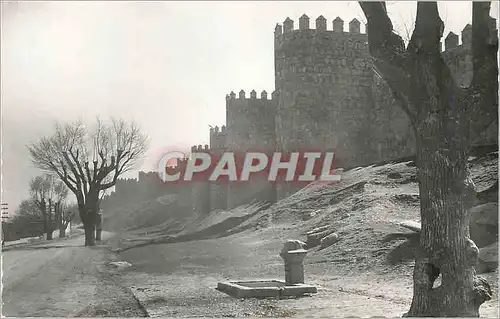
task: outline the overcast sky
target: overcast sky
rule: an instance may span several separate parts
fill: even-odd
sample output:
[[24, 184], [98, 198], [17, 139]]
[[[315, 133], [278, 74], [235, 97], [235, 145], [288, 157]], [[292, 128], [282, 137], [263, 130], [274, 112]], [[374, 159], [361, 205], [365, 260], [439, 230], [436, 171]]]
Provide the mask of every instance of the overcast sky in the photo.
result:
[[[222, 125], [225, 121], [225, 95], [232, 91], [274, 91], [273, 33], [275, 25], [289, 17], [298, 23], [298, 18], [305, 13], [311, 18], [311, 28], [317, 16], [322, 15], [328, 20], [328, 30], [334, 17], [340, 16], [347, 23], [354, 18], [366, 22], [357, 2], [131, 2], [92, 2], [88, 1], [26, 2], [2, 2], [2, 143], [3, 202], [8, 202], [12, 211], [27, 195], [29, 179], [39, 172], [32, 167], [25, 145], [40, 136], [51, 132], [54, 120], [74, 120], [79, 116], [91, 119], [97, 115], [106, 116], [112, 115], [135, 120], [151, 138], [151, 147], [142, 169], [151, 170], [165, 149], [208, 143], [210, 125]], [[445, 36], [450, 30], [458, 34], [467, 23], [471, 23], [471, 2], [442, 2], [440, 6], [440, 13], [446, 25]], [[388, 2], [388, 8], [397, 30], [403, 35], [413, 27], [416, 2]], [[498, 5], [495, 1], [491, 14], [497, 17]]]

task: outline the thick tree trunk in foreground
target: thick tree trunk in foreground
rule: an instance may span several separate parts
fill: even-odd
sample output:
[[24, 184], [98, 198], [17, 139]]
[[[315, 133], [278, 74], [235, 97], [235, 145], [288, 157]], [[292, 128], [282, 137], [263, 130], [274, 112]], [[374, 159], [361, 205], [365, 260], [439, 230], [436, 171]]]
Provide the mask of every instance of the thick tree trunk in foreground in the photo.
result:
[[95, 210], [89, 209], [87, 209], [85, 214], [80, 214], [81, 219], [84, 226], [85, 236], [85, 246], [95, 246], [96, 244], [96, 237], [95, 218], [95, 214], [96, 214]]
[[85, 235], [85, 246], [96, 246], [96, 228], [98, 200], [98, 192], [94, 192], [90, 191], [86, 199], [86, 203], [80, 209], [80, 217], [84, 225]]
[[[413, 277], [414, 281], [413, 300], [408, 316], [423, 317], [435, 316], [440, 317], [454, 316], [459, 317], [479, 317], [479, 306], [491, 297], [491, 292], [488, 284], [475, 277], [475, 266], [478, 255], [478, 249], [469, 236], [466, 200], [463, 200], [467, 193], [470, 182], [467, 176], [467, 155], [466, 151], [446, 152], [443, 143], [452, 147], [452, 142], [441, 137], [434, 145], [428, 142], [423, 146], [423, 142], [436, 134], [443, 137], [439, 127], [427, 127], [425, 136], [419, 137], [419, 143], [417, 159], [419, 163], [418, 168], [419, 186], [421, 201], [422, 235], [420, 239], [421, 251], [416, 260]], [[441, 274], [441, 283], [440, 287], [434, 287], [435, 281]], [[464, 149], [457, 146], [451, 149]], [[442, 123], [440, 120], [433, 123]]]
[[65, 228], [64, 224], [65, 224], [62, 208], [62, 206], [61, 202], [57, 202], [55, 205], [54, 209], [55, 211], [55, 221], [56, 229], [60, 230], [59, 231], [59, 238], [64, 238], [65, 236]]
[[60, 226], [59, 231], [59, 237], [62, 238], [66, 237], [66, 230], [67, 226], [64, 225], [64, 223]]
[[85, 246], [95, 246], [96, 242], [96, 237], [95, 224], [93, 223], [84, 223], [85, 237]]
[[[404, 316], [419, 317], [478, 317], [480, 304], [491, 298], [491, 286], [483, 279], [476, 276], [475, 267], [479, 250], [469, 236], [467, 209], [467, 193], [472, 184], [468, 177], [467, 160], [471, 137], [498, 117], [498, 70], [496, 56], [498, 47], [497, 36], [489, 32], [489, 3], [473, 3], [473, 65], [474, 73], [471, 86], [467, 89], [457, 86], [441, 54], [439, 44], [444, 28], [435, 2], [418, 2], [415, 30], [406, 49], [402, 38], [394, 33], [392, 23], [387, 14], [385, 3], [377, 2], [359, 2], [368, 20], [368, 36], [370, 53], [374, 59], [374, 65], [383, 76], [396, 99], [407, 114], [415, 131], [420, 197], [422, 229], [420, 239], [420, 251], [415, 262], [413, 299], [409, 312]], [[435, 281], [441, 274], [441, 286], [434, 287]]]

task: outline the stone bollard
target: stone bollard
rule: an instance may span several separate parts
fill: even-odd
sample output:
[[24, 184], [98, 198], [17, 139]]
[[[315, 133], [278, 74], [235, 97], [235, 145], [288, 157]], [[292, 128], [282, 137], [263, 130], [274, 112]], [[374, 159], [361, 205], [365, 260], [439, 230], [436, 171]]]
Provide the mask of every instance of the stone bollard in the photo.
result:
[[285, 285], [304, 284], [304, 272], [303, 261], [307, 253], [307, 245], [299, 240], [288, 240], [284, 245], [282, 250], [280, 254], [284, 261], [285, 271]]

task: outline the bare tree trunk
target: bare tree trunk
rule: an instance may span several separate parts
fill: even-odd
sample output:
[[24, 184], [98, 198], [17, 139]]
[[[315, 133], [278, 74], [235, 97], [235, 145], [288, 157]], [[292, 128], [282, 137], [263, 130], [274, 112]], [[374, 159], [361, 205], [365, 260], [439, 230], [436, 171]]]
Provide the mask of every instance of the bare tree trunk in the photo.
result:
[[68, 229], [68, 227], [71, 221], [69, 220], [64, 220], [61, 226], [61, 230], [60, 231], [62, 232], [62, 236], [65, 237], [66, 237]]
[[[479, 250], [469, 236], [467, 209], [465, 199], [472, 182], [468, 179], [467, 160], [467, 148], [460, 145], [454, 145], [453, 141], [442, 134], [443, 127], [439, 124], [447, 121], [423, 121], [423, 123], [436, 123], [420, 126], [422, 134], [418, 137], [417, 148], [418, 173], [421, 202], [422, 233], [420, 239], [421, 250], [416, 259], [414, 271], [414, 292], [412, 304], [408, 316], [417, 317], [429, 316], [479, 317], [479, 306], [491, 297], [491, 291], [488, 284], [475, 277], [475, 267]], [[448, 123], [447, 129], [455, 129], [457, 133], [455, 141], [461, 144], [465, 141], [460, 136], [460, 126]], [[434, 287], [435, 281], [441, 274], [441, 286]], [[460, 123], [454, 119], [451, 115], [450, 122]], [[439, 136], [438, 140], [432, 137]]]
[[99, 198], [98, 195], [98, 191], [90, 190], [87, 196], [85, 206], [83, 207], [84, 211], [82, 215], [80, 212], [80, 216], [84, 225], [85, 235], [85, 246], [96, 246], [96, 224], [98, 212], [98, 202]]
[[95, 246], [96, 242], [95, 216], [95, 212], [94, 212], [90, 209], [86, 209], [86, 211], [84, 214], [80, 214], [82, 222], [84, 226], [85, 238], [85, 246]]
[[59, 229], [59, 238], [62, 238], [66, 237], [66, 227], [63, 222], [60, 226]]
[[53, 207], [52, 203], [52, 199], [49, 198], [48, 200], [47, 217], [47, 227], [46, 232], [47, 230], [46, 236], [47, 240], [53, 240], [53, 232], [54, 230], [52, 216], [52, 207]]
[[48, 223], [47, 208], [44, 200], [42, 200], [41, 207], [43, 218], [43, 234], [46, 234], [47, 238], [47, 240], [49, 240], [48, 235], [49, 231], [48, 230], [49, 228]]
[[56, 202], [54, 206], [55, 216], [55, 225], [57, 230], [58, 228], [59, 232], [59, 238], [64, 238], [65, 236], [65, 234], [63, 226], [64, 223], [62, 210], [62, 206], [61, 202]]
[[[469, 237], [469, 225], [467, 213], [467, 194], [472, 185], [468, 178], [467, 161], [471, 137], [497, 117], [498, 111], [498, 70], [496, 58], [498, 42], [488, 40], [489, 3], [473, 3], [473, 60], [474, 76], [470, 88], [462, 88], [457, 85], [441, 54], [439, 44], [444, 28], [436, 2], [418, 2], [415, 29], [406, 49], [401, 38], [395, 34], [384, 2], [359, 2], [368, 20], [368, 32], [369, 48], [376, 67], [383, 75], [396, 99], [409, 117], [415, 132], [422, 226], [420, 238], [420, 250], [416, 259], [413, 278], [414, 286], [412, 303], [407, 317], [478, 317], [480, 304], [491, 298], [491, 288], [485, 280], [476, 276], [475, 266], [478, 256], [478, 248]], [[434, 287], [435, 281], [441, 274], [441, 286]]]
[[89, 222], [85, 223], [84, 221], [85, 239], [85, 246], [95, 246], [96, 242], [96, 241], [95, 234], [96, 236], [95, 227], [95, 223]]

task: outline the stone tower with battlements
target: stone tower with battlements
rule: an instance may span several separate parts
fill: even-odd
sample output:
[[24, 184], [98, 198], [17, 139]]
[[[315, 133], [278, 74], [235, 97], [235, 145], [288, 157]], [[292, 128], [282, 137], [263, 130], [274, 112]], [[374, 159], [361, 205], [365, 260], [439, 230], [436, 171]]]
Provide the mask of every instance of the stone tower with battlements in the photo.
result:
[[[311, 28], [309, 16], [304, 15], [299, 18], [298, 29], [293, 20], [288, 18], [280, 25], [276, 25], [274, 33], [275, 59], [275, 82], [277, 99], [276, 136], [278, 150], [293, 151], [312, 149], [335, 151], [335, 167], [353, 167], [412, 154], [413, 134], [407, 117], [397, 105], [384, 82], [373, 69], [369, 52], [366, 33], [361, 32], [361, 24], [356, 18], [349, 22], [347, 31], [342, 19], [338, 17], [330, 23], [322, 15], [315, 20], [315, 28]], [[297, 189], [280, 187], [279, 198], [285, 197]]]
[[[237, 95], [233, 92], [226, 96], [226, 115], [227, 135], [226, 139], [227, 147], [227, 151], [234, 152], [240, 163], [243, 161], [243, 157], [246, 152], [256, 151], [269, 153], [274, 151], [276, 148], [275, 122], [277, 102], [274, 95], [268, 96], [268, 92], [262, 91], [257, 97], [257, 92], [252, 90], [248, 97], [243, 89]], [[227, 186], [227, 208], [233, 208], [253, 200], [271, 201], [275, 201], [275, 189], [274, 184], [269, 182], [265, 179], [259, 176], [251, 178], [249, 182], [233, 182]]]

